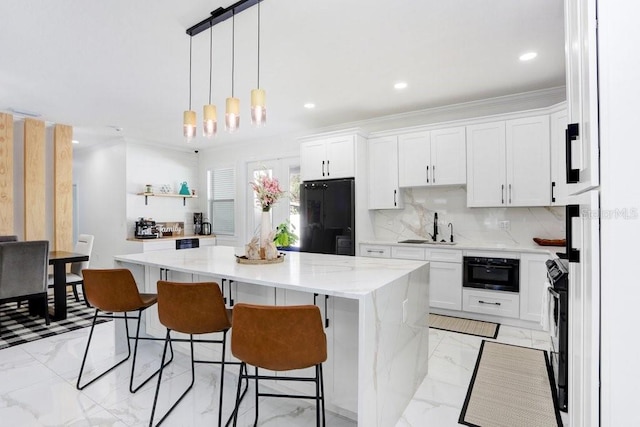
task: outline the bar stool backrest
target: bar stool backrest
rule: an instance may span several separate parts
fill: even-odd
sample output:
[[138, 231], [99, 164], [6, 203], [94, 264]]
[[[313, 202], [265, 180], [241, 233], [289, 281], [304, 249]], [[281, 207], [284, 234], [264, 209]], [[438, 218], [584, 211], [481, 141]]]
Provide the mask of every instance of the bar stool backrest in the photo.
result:
[[170, 329], [179, 332], [190, 334], [198, 334], [218, 332], [229, 329], [231, 325], [220, 289], [217, 283], [213, 282], [187, 283], [179, 282], [158, 281], [157, 287], [158, 295], [158, 315], [161, 324]]
[[232, 354], [237, 358], [253, 366], [278, 371], [307, 368], [324, 362], [327, 358], [327, 344], [319, 308], [314, 305], [286, 306], [267, 306], [239, 303], [234, 306], [232, 337], [231, 342]]
[[86, 269], [82, 271], [83, 276], [85, 297], [93, 307], [106, 312], [121, 312], [137, 310], [145, 305], [142, 300], [132, 273], [127, 269]]

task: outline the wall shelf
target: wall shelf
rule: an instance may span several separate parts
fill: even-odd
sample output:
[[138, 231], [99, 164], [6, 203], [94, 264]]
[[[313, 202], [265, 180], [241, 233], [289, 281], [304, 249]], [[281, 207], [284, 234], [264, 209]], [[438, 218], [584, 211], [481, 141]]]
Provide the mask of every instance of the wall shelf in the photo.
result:
[[186, 206], [186, 199], [189, 198], [196, 198], [199, 196], [195, 195], [186, 195], [171, 193], [146, 193], [142, 192], [144, 193], [137, 193], [137, 194], [145, 197], [145, 205], [149, 204], [148, 203], [148, 197], [159, 197], [178, 198], [182, 198], [183, 200], [183, 206]]

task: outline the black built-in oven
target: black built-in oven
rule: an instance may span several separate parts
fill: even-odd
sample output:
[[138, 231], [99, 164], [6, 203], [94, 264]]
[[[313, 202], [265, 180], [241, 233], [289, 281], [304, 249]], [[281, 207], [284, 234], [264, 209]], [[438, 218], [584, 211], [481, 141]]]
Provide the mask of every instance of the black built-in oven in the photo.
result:
[[469, 257], [464, 257], [463, 262], [463, 287], [472, 288], [476, 288], [497, 291], [519, 292], [519, 259], [501, 258]]

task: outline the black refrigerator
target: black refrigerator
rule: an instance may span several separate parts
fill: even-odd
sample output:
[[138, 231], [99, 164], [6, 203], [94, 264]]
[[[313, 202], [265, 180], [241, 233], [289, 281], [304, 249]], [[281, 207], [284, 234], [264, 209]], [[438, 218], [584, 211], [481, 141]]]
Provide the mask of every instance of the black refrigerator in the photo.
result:
[[325, 180], [317, 181], [305, 181], [300, 186], [300, 252], [307, 252], [355, 256], [355, 236], [354, 179], [346, 179]]

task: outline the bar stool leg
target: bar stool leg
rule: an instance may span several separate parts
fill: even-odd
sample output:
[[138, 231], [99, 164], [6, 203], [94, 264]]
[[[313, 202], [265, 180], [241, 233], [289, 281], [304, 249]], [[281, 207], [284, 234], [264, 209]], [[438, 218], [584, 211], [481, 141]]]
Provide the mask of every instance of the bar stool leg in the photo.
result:
[[257, 424], [259, 417], [259, 393], [258, 386], [259, 388], [258, 373], [258, 367], [254, 367], [255, 377], [255, 414], [254, 427], [258, 425]]
[[227, 332], [226, 329], [223, 333], [222, 346], [221, 369], [220, 387], [219, 406], [218, 427], [222, 427], [222, 421], [223, 399], [223, 395], [225, 367], [225, 363], [226, 341]]
[[321, 363], [317, 366], [319, 367], [320, 383], [321, 396], [322, 416], [322, 426], [325, 427], [326, 423], [325, 402], [325, 398], [324, 389], [323, 368]]
[[128, 351], [127, 355], [124, 359], [117, 363], [82, 386], [80, 385], [84, 367], [86, 362], [87, 357], [98, 314], [99, 309], [96, 309], [94, 315], [83, 359], [77, 381], [76, 386], [77, 390], [82, 390], [89, 385], [100, 378], [108, 373], [123, 363], [128, 360], [131, 355], [131, 349], [129, 339], [129, 334], [128, 325], [125, 320], [125, 326], [127, 338], [127, 345]]
[[320, 382], [319, 365], [315, 365], [315, 370], [316, 378], [315, 376], [316, 396], [316, 427], [320, 427]]
[[[140, 326], [142, 314], [142, 310], [138, 310], [138, 319], [136, 332], [135, 339], [133, 360], [132, 364], [130, 382], [129, 389], [132, 394], [136, 392], [153, 378], [157, 374], [158, 374], [163, 367], [171, 363], [173, 360], [174, 354], [172, 346], [171, 340], [169, 340], [169, 347], [171, 354], [170, 358], [165, 365], [164, 361], [160, 368], [154, 372], [140, 384], [134, 388], [133, 383], [135, 371], [135, 367], [137, 358], [137, 351], [138, 347]], [[127, 322], [127, 316], [124, 312], [125, 322]]]

